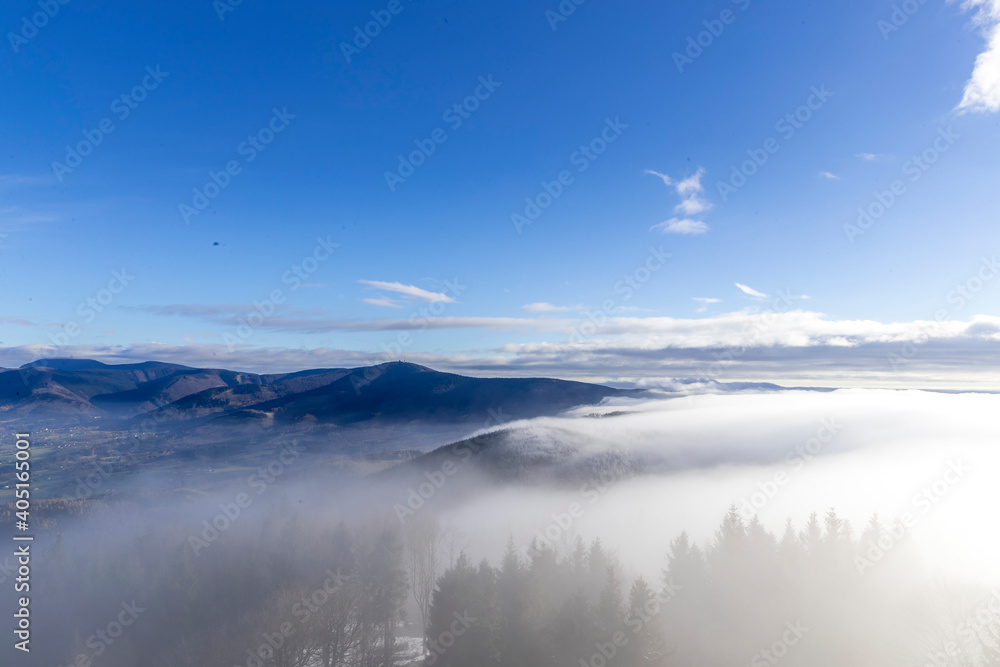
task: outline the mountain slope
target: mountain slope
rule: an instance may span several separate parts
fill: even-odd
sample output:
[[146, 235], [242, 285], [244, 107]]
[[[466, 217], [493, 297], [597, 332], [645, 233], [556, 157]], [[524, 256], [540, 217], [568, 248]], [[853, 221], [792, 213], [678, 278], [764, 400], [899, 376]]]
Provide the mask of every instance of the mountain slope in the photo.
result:
[[95, 362], [62, 363], [76, 360], [42, 360], [25, 366], [17, 370], [8, 370], [0, 373], [0, 410], [15, 410], [22, 413], [97, 414], [102, 411], [91, 401], [96, 397], [132, 391], [143, 385], [175, 374], [185, 367], [162, 364], [131, 364], [123, 367], [109, 366]]
[[[296, 422], [307, 418], [322, 423], [352, 424], [374, 420], [401, 422], [486, 422], [492, 417], [500, 422], [505, 410], [511, 417], [520, 419], [552, 414], [580, 405], [595, 404], [610, 396], [628, 395], [632, 392], [583, 383], [540, 378], [475, 378], [440, 372], [413, 364], [394, 362], [372, 367], [355, 369], [329, 384], [254, 405], [254, 411], [272, 414], [275, 422]], [[228, 416], [227, 421], [251, 417], [246, 411], [237, 411]]]
[[[556, 414], [575, 406], [596, 404], [609, 397], [630, 395], [634, 392], [585, 383], [539, 378], [476, 378], [441, 372], [413, 364], [397, 362], [352, 369], [312, 369], [294, 373], [266, 375], [217, 369], [200, 369], [156, 362], [110, 365], [88, 360], [46, 359], [27, 364], [20, 369], [0, 372], [0, 412], [7, 418], [27, 417], [84, 421], [107, 430], [124, 430], [154, 423], [158, 434], [178, 440], [191, 437], [199, 442], [234, 442], [245, 436], [280, 430], [320, 436], [337, 431], [337, 441], [352, 438], [377, 443], [383, 440], [378, 432], [394, 432], [383, 444], [405, 443], [412, 430], [421, 427], [423, 436], [458, 437], [485, 424]], [[197, 437], [191, 429], [203, 430]]]

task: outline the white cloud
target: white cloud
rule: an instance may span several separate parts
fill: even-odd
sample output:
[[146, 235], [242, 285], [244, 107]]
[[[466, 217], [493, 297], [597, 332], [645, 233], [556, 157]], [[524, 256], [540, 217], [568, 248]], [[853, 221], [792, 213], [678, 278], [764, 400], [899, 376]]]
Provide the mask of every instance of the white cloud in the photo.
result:
[[[966, 321], [918, 321], [886, 323], [868, 320], [832, 320], [819, 313], [804, 311], [777, 312], [757, 309], [699, 318], [612, 317], [585, 336], [568, 334], [588, 319], [432, 318], [422, 323], [429, 330], [462, 328], [515, 329], [539, 334], [536, 342], [506, 345], [496, 350], [456, 351], [446, 354], [411, 352], [406, 359], [438, 369], [472, 375], [545, 376], [596, 381], [705, 377], [722, 381], [773, 382], [790, 386], [881, 386], [996, 390], [996, 369], [1000, 367], [1000, 317], [978, 316]], [[374, 345], [371, 351], [298, 347], [259, 347], [254, 345], [141, 343], [133, 345], [54, 346], [42, 344], [0, 348], [0, 366], [11, 367], [44, 357], [93, 358], [110, 364], [157, 360], [194, 366], [263, 372], [285, 372], [304, 369], [364, 366], [387, 361]], [[296, 325], [295, 331], [322, 333], [334, 330], [391, 331], [415, 326], [406, 319], [317, 323], [307, 330]], [[290, 323], [273, 323], [273, 317], [263, 327], [287, 330]], [[904, 360], [894, 366], [891, 354]]]
[[827, 179], [832, 180], [840, 180], [840, 177], [828, 171], [821, 171], [819, 175]]
[[558, 306], [545, 302], [537, 302], [522, 306], [521, 310], [531, 313], [541, 313], [564, 312], [576, 311], [582, 308], [578, 306]]
[[715, 298], [696, 297], [692, 297], [693, 300], [702, 304], [704, 304], [701, 307], [697, 308], [695, 312], [700, 313], [707, 312], [709, 305], [721, 302], [721, 299]]
[[673, 179], [667, 175], [657, 172], [653, 170], [647, 170], [643, 173], [656, 176], [661, 179], [664, 184], [670, 187], [674, 187], [675, 185]]
[[688, 196], [700, 193], [704, 190], [701, 183], [701, 179], [705, 172], [704, 168], [699, 168], [696, 173], [676, 183], [677, 192], [682, 196]]
[[[594, 327], [594, 335], [583, 341], [567, 341], [565, 345], [585, 349], [595, 349], [608, 345], [610, 339], [615, 338], [622, 349], [649, 349], [668, 348], [687, 349], [750, 346], [807, 348], [817, 346], [850, 347], [875, 343], [927, 342], [932, 340], [971, 339], [1000, 343], [1000, 316], [978, 316], [966, 321], [959, 320], [895, 322], [885, 323], [872, 320], [831, 320], [821, 313], [798, 310], [777, 312], [753, 309], [720, 314], [710, 318], [692, 319], [655, 316], [647, 317], [609, 317], [605, 323]], [[516, 328], [541, 333], [565, 334], [572, 326], [591, 321], [586, 318], [543, 319], [488, 317], [431, 317], [419, 322], [402, 319], [389, 319], [362, 321], [304, 320], [284, 321], [272, 316], [260, 328], [290, 329], [306, 332], [351, 331], [374, 332], [407, 329], [451, 329], [474, 328], [501, 330]], [[508, 347], [512, 349], [542, 348], [548, 346], [562, 347], [563, 343], [529, 343]], [[53, 346], [38, 345], [28, 347], [42, 351]], [[105, 355], [111, 350], [125, 348], [105, 348]]]
[[375, 298], [364, 298], [362, 301], [371, 305], [379, 306], [383, 307], [400, 308], [402, 307], [402, 305], [385, 296]]
[[357, 280], [358, 283], [381, 290], [393, 292], [416, 299], [431, 302], [455, 303], [454, 299], [446, 294], [428, 291], [418, 287], [397, 282], [389, 282], [365, 280]]
[[858, 158], [867, 161], [888, 161], [893, 157], [885, 154], [867, 153], [864, 152], [854, 155]]
[[709, 227], [705, 222], [688, 218], [673, 218], [671, 219], [654, 225], [649, 229], [659, 231], [665, 233], [695, 235], [702, 234], [708, 231]]
[[982, 29], [987, 42], [985, 50], [977, 56], [972, 75], [966, 84], [962, 99], [957, 108], [958, 112], [1000, 112], [1000, 0], [967, 0], [962, 6], [967, 9], [975, 8], [977, 12], [973, 22]]
[[681, 203], [676, 206], [674, 210], [685, 215], [697, 215], [710, 209], [711, 205], [703, 199], [697, 196], [694, 196], [683, 199]]
[[760, 292], [746, 285], [739, 283], [735, 283], [735, 286], [744, 293], [750, 296], [757, 298], [767, 298], [768, 295]]
[[10, 325], [25, 326], [37, 326], [34, 322], [21, 318], [5, 316], [0, 315], [0, 324]]
[[[667, 391], [690, 394], [685, 400], [610, 400], [605, 406], [580, 408], [563, 417], [526, 420], [502, 426], [516, 431], [507, 441], [539, 456], [568, 459], [566, 451], [575, 451], [575, 461], [611, 454], [616, 458], [629, 451], [638, 455], [647, 474], [616, 485], [573, 525], [579, 534], [600, 535], [626, 555], [636, 571], [656, 577], [673, 536], [685, 529], [695, 543], [710, 543], [721, 516], [736, 498], [737, 510], [749, 518], [745, 500], [766, 481], [788, 474], [794, 479], [755, 511], [768, 530], [780, 533], [787, 519], [801, 529], [814, 508], [836, 508], [838, 516], [860, 529], [875, 512], [884, 517], [898, 516], [904, 502], [959, 460], [972, 470], [926, 518], [919, 518], [906, 537], [920, 555], [920, 567], [944, 579], [982, 583], [984, 588], [1000, 585], [1000, 542], [986, 526], [995, 525], [995, 509], [1000, 503], [1000, 457], [997, 452], [1000, 426], [992, 416], [1000, 412], [1000, 395], [867, 390], [762, 392], [751, 390], [702, 394], [696, 389], [668, 385]], [[543, 491], [519, 487], [477, 497], [451, 515], [475, 543], [488, 543], [501, 552], [506, 534], [496, 535], [495, 525], [522, 526], [515, 540], [528, 542], [531, 531], [551, 520], [550, 511], [574, 503], [573, 490]], [[795, 449], [820, 430], [822, 445], [807, 465], [788, 468]], [[662, 475], [651, 473], [656, 461], [663, 461]], [[617, 415], [603, 419], [584, 418], [594, 413]]]
[[[806, 348], [820, 346], [846, 348], [878, 343], [924, 342], [933, 340], [970, 339], [1000, 343], [1000, 317], [979, 316], [969, 321], [924, 321], [885, 323], [869, 320], [830, 320], [821, 313], [790, 309], [795, 297], [779, 293], [773, 305], [716, 315], [709, 318], [679, 318], [656, 316], [615, 316], [596, 326], [588, 318], [566, 317], [536, 318], [486, 317], [458, 317], [394, 318], [363, 320], [330, 319], [307, 310], [272, 316], [259, 326], [263, 329], [318, 335], [334, 331], [383, 332], [420, 329], [427, 330], [482, 329], [500, 331], [515, 329], [540, 334], [543, 340], [564, 335], [586, 322], [593, 328], [586, 341], [560, 343], [540, 342], [510, 347], [509, 350], [546, 349], [594, 349], [610, 346], [620, 350], [685, 349], [754, 346]], [[234, 313], [245, 312], [240, 306], [173, 306], [164, 308], [145, 308], [150, 312], [183, 316], [231, 325]], [[721, 299], [695, 297], [697, 303], [719, 303]], [[762, 294], [743, 285], [757, 295]]]
[[[705, 173], [704, 168], [699, 168], [695, 173], [679, 181], [675, 180], [669, 176], [649, 169], [645, 173], [656, 176], [662, 180], [664, 184], [673, 189], [681, 198], [681, 202], [675, 206], [674, 211], [687, 216], [694, 216], [705, 212], [711, 209], [712, 205], [701, 196], [704, 190], [701, 180]], [[680, 219], [677, 223], [688, 223], [678, 228], [697, 229], [699, 231], [683, 231], [663, 230], [672, 233], [700, 234], [708, 230], [708, 226], [704, 222]], [[657, 228], [670, 223], [661, 223]]]

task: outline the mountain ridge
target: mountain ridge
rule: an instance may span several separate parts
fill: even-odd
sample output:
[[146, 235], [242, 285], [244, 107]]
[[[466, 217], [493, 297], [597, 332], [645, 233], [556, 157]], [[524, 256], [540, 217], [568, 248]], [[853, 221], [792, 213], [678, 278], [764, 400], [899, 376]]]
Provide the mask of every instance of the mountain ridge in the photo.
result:
[[160, 423], [215, 422], [231, 427], [242, 422], [258, 422], [263, 417], [284, 424], [314, 423], [344, 425], [383, 420], [399, 423], [480, 421], [491, 410], [506, 408], [519, 418], [551, 415], [576, 406], [596, 404], [609, 397], [635, 395], [642, 392], [574, 381], [545, 378], [479, 378], [438, 371], [424, 366], [400, 361], [360, 367], [308, 369], [290, 373], [268, 374], [186, 366], [153, 361], [115, 365], [87, 359], [39, 359], [15, 369], [0, 370], [0, 411], [8, 417], [82, 418], [113, 422], [135, 423], [153, 417]]

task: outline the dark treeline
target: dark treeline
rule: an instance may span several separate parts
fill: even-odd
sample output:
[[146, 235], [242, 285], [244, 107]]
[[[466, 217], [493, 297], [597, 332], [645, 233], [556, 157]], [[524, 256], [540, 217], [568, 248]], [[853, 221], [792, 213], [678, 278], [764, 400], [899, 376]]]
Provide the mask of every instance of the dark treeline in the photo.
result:
[[[930, 580], [906, 539], [874, 521], [858, 536], [832, 512], [778, 536], [730, 511], [709, 544], [699, 546], [683, 534], [674, 539], [659, 576], [631, 577], [623, 564], [639, 554], [618, 554], [598, 540], [557, 550], [536, 545], [519, 552], [512, 543], [497, 564], [474, 563], [462, 553], [462, 542], [422, 513], [401, 526], [393, 515], [345, 520], [330, 512], [307, 512], [285, 500], [255, 515], [245, 514], [213, 535], [212, 520], [143, 527], [146, 512], [100, 514], [45, 552], [33, 575], [36, 644], [30, 664], [123, 667], [211, 666], [228, 667], [381, 667], [409, 665], [484, 667], [711, 665], [909, 666], [998, 664], [1000, 597], [976, 588]], [[420, 658], [421, 632], [426, 650]]]
[[498, 568], [484, 561], [475, 566], [463, 558], [440, 578], [430, 611], [428, 663], [438, 667], [637, 666], [798, 665], [821, 666], [1000, 665], [1000, 595], [929, 581], [900, 527], [883, 527], [875, 517], [859, 537], [831, 510], [822, 521], [815, 514], [801, 533], [788, 524], [780, 538], [768, 532], [757, 519], [745, 523], [734, 509], [728, 513], [709, 545], [702, 549], [683, 534], [674, 540], [659, 582], [637, 578], [626, 586], [615, 558], [598, 540], [586, 546], [581, 539], [564, 555], [534, 544], [523, 558], [511, 542]]

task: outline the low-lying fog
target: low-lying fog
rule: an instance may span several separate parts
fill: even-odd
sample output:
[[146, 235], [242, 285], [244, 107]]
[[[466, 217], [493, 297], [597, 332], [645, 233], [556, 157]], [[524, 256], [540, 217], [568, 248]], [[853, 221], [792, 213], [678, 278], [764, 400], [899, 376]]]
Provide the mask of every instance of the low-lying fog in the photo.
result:
[[[609, 632], [622, 620], [620, 594], [642, 599], [647, 581], [659, 592], [669, 552], [675, 554], [668, 575], [684, 577], [686, 593], [664, 612], [664, 637], [685, 657], [673, 664], [744, 664], [788, 622], [803, 619], [817, 629], [792, 665], [907, 664], [939, 650], [988, 589], [1000, 585], [1000, 535], [995, 514], [1000, 506], [1000, 395], [877, 390], [719, 393], [610, 403], [560, 417], [508, 423], [478, 439], [363, 479], [325, 477], [313, 454], [276, 453], [265, 469], [223, 490], [186, 489], [184, 495], [140, 494], [64, 504], [52, 524], [41, 524], [31, 590], [40, 645], [33, 664], [82, 665], [97, 657], [109, 667], [228, 664], [286, 667], [344, 664], [361, 667], [420, 663], [422, 620], [434, 637], [466, 604], [492, 615], [489, 595], [500, 594], [504, 629], [521, 622], [538, 652], [533, 660], [501, 663], [578, 665], [595, 651], [590, 631], [561, 636], [573, 613], [598, 614], [610, 603]], [[94, 634], [113, 626], [126, 603], [149, 611], [114, 645]], [[864, 532], [876, 512], [885, 528], [905, 523], [927, 567], [915, 566], [901, 533]], [[969, 656], [1000, 655], [1000, 623], [991, 615], [981, 643], [969, 643]], [[292, 633], [280, 660], [260, 643], [287, 620]], [[488, 664], [458, 651], [427, 654], [428, 665]], [[424, 521], [443, 526], [435, 558], [426, 557]], [[410, 637], [409, 662], [390, 661], [397, 637]], [[463, 645], [469, 650], [493, 646], [494, 637], [471, 633]], [[705, 557], [671, 546], [684, 530]], [[330, 602], [311, 617], [301, 607], [309, 594]], [[887, 640], [901, 652], [892, 661], [872, 658]], [[512, 651], [529, 641], [517, 634], [496, 641]], [[533, 590], [539, 599], [523, 609], [510, 600]], [[852, 526], [848, 536], [826, 512], [831, 508]], [[0, 580], [10, 578], [13, 564], [0, 558]], [[925, 582], [946, 582], [953, 587], [938, 595]], [[521, 560], [503, 554], [511, 536]], [[558, 648], [561, 662], [538, 658]], [[732, 505], [744, 520], [723, 519]], [[429, 497], [409, 506], [416, 488]], [[417, 572], [426, 594], [417, 605]], [[756, 514], [773, 540], [750, 521]], [[496, 569], [474, 565], [485, 557]], [[608, 479], [593, 471], [614, 470]]]
[[[521, 546], [540, 535], [570, 545], [578, 533], [588, 540], [596, 535], [618, 548], [626, 565], [650, 574], [660, 571], [670, 540], [684, 529], [702, 545], [709, 540], [729, 506], [733, 504], [746, 519], [756, 513], [768, 529], [780, 536], [789, 517], [800, 531], [811, 513], [833, 508], [852, 524], [857, 537], [874, 512], [888, 525], [898, 518], [912, 524], [911, 533], [932, 568], [955, 577], [1000, 583], [1000, 537], [996, 518], [1000, 494], [1000, 396], [989, 394], [950, 394], [915, 391], [843, 390], [831, 392], [800, 391], [701, 395], [669, 400], [617, 401], [598, 410], [586, 408], [567, 418], [533, 420], [505, 426], [535, 430], [540, 438], [555, 431], [574, 434], [572, 440], [594, 450], [626, 448], [667, 457], [682, 470], [602, 486], [599, 479], [578, 490], [557, 492], [519, 488], [490, 493], [443, 514], [467, 531], [472, 553], [496, 558], [510, 533]], [[623, 413], [601, 419], [580, 419], [594, 413]], [[566, 523], [573, 503], [579, 508]]]

